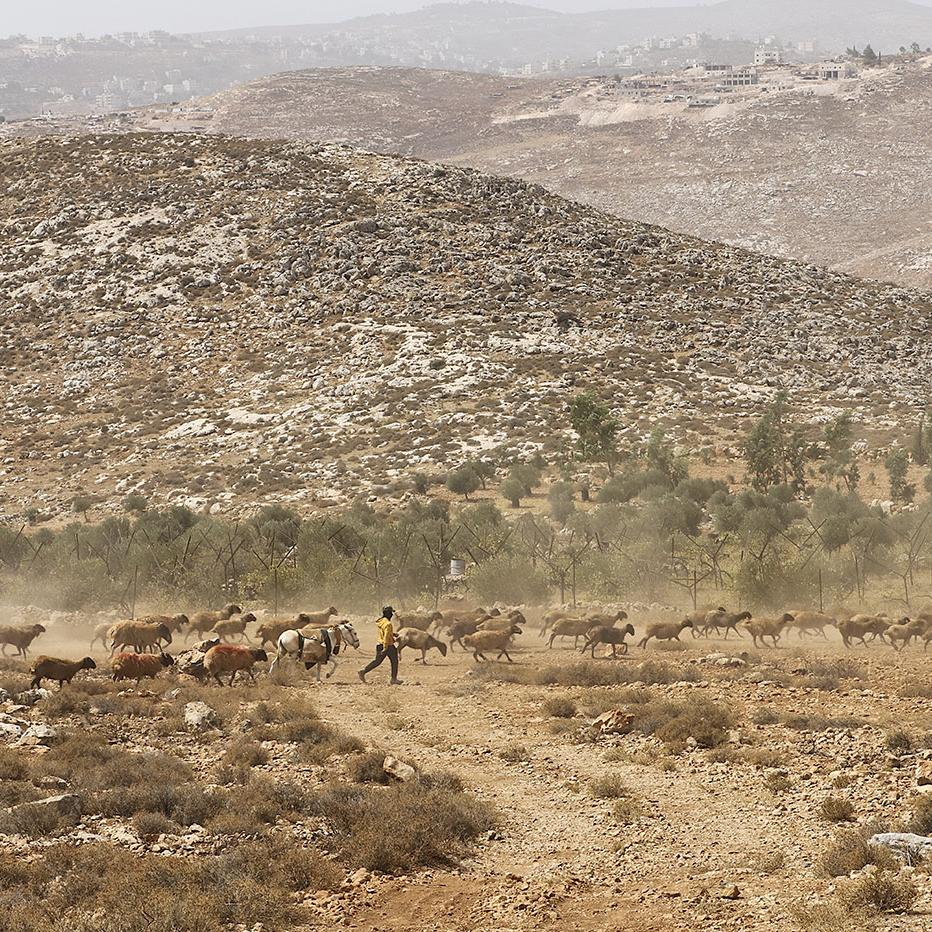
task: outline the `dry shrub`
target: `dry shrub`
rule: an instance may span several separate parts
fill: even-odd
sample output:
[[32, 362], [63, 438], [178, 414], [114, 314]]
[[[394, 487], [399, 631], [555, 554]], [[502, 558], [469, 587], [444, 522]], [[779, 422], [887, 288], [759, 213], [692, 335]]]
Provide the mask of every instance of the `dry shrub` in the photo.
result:
[[906, 831], [925, 836], [932, 834], [932, 797], [926, 796], [920, 796], [913, 802], [911, 817], [907, 824]]
[[705, 698], [697, 698], [691, 701], [652, 700], [629, 707], [628, 711], [634, 715], [633, 728], [646, 735], [654, 735], [672, 750], [677, 751], [687, 746], [688, 739], [693, 738], [700, 748], [714, 748], [726, 741], [728, 731], [734, 724], [733, 714], [727, 709]]
[[510, 744], [500, 750], [498, 753], [499, 758], [507, 762], [516, 763], [524, 762], [530, 760], [530, 753], [524, 745], [518, 744]]
[[550, 697], [543, 704], [543, 710], [551, 717], [568, 719], [574, 717], [577, 712], [576, 704], [571, 699], [563, 697]]
[[394, 874], [405, 873], [422, 866], [450, 864], [463, 855], [478, 836], [494, 827], [495, 818], [489, 806], [464, 793], [461, 788], [437, 777], [384, 787], [358, 786], [334, 786], [319, 794], [316, 805], [319, 815], [328, 819], [335, 832], [337, 849], [352, 865]]
[[254, 740], [245, 736], [237, 737], [221, 758], [221, 765], [236, 768], [249, 768], [266, 763], [269, 756], [267, 751], [258, 743]]
[[74, 826], [77, 822], [76, 817], [63, 815], [53, 807], [38, 805], [24, 805], [12, 811], [0, 813], [0, 834], [23, 835], [32, 838], [45, 837]]
[[318, 853], [281, 840], [238, 846], [212, 858], [182, 859], [152, 855], [138, 856], [108, 845], [60, 846], [49, 849], [43, 859], [25, 863], [0, 853], [0, 911], [5, 917], [5, 928], [19, 932], [89, 932], [214, 932], [261, 923], [274, 929], [299, 924], [303, 915], [289, 896], [296, 890], [333, 889], [340, 879], [334, 866]]
[[870, 844], [862, 832], [849, 830], [839, 834], [822, 853], [819, 859], [820, 870], [828, 877], [846, 876], [871, 864], [882, 868], [895, 870], [899, 867], [896, 857], [888, 848]]
[[0, 781], [22, 781], [28, 779], [30, 775], [30, 761], [24, 753], [0, 747]]
[[790, 909], [791, 914], [801, 932], [853, 932], [857, 929], [867, 928], [862, 922], [855, 923], [855, 917], [840, 904], [832, 902], [826, 902], [817, 904], [807, 904], [799, 903]]
[[779, 717], [774, 711], [764, 706], [756, 708], [751, 715], [751, 720], [754, 724], [761, 725], [767, 725], [774, 724], [780, 721]]
[[614, 804], [612, 812], [614, 818], [619, 824], [628, 825], [634, 822], [643, 815], [643, 807], [637, 798], [633, 797], [618, 799]]
[[347, 761], [347, 774], [350, 780], [355, 783], [372, 783], [386, 785], [391, 782], [391, 776], [384, 770], [385, 751], [373, 750], [363, 754], [354, 756]]
[[932, 699], [932, 685], [920, 684], [916, 683], [902, 687], [899, 691], [899, 695], [904, 698]]
[[819, 807], [819, 814], [824, 820], [832, 822], [843, 822], [854, 821], [856, 818], [856, 812], [852, 803], [847, 799], [836, 797], [828, 797], [823, 801]]
[[313, 808], [313, 798], [303, 787], [289, 782], [252, 774], [246, 784], [227, 791], [222, 798], [218, 811], [211, 816], [207, 823], [211, 831], [217, 834], [263, 835], [281, 818], [291, 815], [308, 813]]
[[764, 781], [764, 784], [767, 790], [775, 795], [778, 795], [786, 792], [792, 788], [793, 784], [788, 775], [780, 772], [773, 772], [767, 774]]
[[163, 834], [177, 834], [178, 825], [160, 812], [139, 812], [133, 818], [133, 824], [140, 837], [157, 836]]
[[256, 736], [261, 740], [273, 740], [300, 745], [299, 756], [310, 763], [323, 763], [332, 756], [363, 751], [363, 744], [357, 739], [346, 735], [320, 719], [313, 704], [306, 700], [295, 697], [288, 697], [275, 703], [267, 701], [258, 703], [252, 715], [257, 723]]
[[902, 753], [909, 753], [913, 748], [913, 740], [910, 734], [906, 731], [902, 729], [896, 729], [887, 733], [885, 737], [885, 744], [887, 749], [893, 752]]
[[839, 891], [839, 898], [844, 906], [851, 912], [863, 911], [871, 914], [884, 913], [904, 913], [910, 911], [919, 895], [918, 887], [909, 876], [885, 870], [877, 870], [866, 873], [862, 876], [844, 885]]
[[618, 775], [606, 775], [592, 780], [589, 784], [589, 792], [593, 797], [603, 799], [617, 799], [623, 797], [628, 797], [632, 795], [631, 791]]

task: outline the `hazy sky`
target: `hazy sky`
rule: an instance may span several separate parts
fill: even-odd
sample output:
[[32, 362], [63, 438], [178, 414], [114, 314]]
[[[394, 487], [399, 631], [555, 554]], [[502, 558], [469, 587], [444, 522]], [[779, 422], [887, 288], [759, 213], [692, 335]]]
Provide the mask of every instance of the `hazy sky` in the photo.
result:
[[[377, 12], [401, 12], [418, 9], [428, 4], [423, 0], [246, 0], [0, 0], [0, 36], [16, 34], [60, 36], [80, 32], [91, 35], [109, 32], [160, 29], [177, 32], [210, 30], [258, 25], [271, 25], [331, 22]], [[655, 6], [694, 5], [699, 0], [523, 0], [534, 5], [568, 11]], [[914, 0], [931, 6], [932, 0]]]
[[[92, 35], [110, 32], [161, 29], [175, 32], [198, 31], [259, 25], [298, 24], [335, 21], [378, 12], [401, 12], [419, 9], [428, 4], [423, 0], [295, 0], [142, 0], [0, 0], [0, 36], [16, 34], [61, 36], [81, 32]], [[699, 0], [530, 0], [530, 4], [554, 9], [571, 10], [656, 6], [692, 5]]]

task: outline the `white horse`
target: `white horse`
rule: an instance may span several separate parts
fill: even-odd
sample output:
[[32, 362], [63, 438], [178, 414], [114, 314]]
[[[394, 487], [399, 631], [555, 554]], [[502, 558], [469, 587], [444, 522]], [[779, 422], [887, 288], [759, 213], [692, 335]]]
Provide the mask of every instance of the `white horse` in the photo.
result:
[[331, 677], [337, 666], [335, 657], [339, 654], [343, 644], [347, 643], [355, 649], [359, 649], [360, 641], [351, 622], [345, 621], [338, 624], [322, 628], [310, 629], [289, 629], [280, 635], [277, 642], [277, 653], [269, 668], [269, 674], [273, 675], [281, 660], [286, 657], [304, 663], [306, 670], [317, 667], [317, 681], [320, 682], [322, 665], [326, 663], [331, 665], [326, 677]]

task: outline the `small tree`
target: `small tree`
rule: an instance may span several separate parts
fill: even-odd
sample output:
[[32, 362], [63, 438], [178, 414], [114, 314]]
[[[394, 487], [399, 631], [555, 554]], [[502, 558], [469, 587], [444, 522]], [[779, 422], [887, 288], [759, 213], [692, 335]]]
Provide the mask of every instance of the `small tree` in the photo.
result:
[[495, 468], [493, 464], [485, 460], [476, 459], [468, 462], [466, 466], [472, 470], [479, 480], [481, 484], [481, 488], [485, 490], [487, 486], [487, 482], [495, 477]]
[[428, 492], [430, 481], [428, 475], [422, 472], [417, 472], [412, 477], [412, 482], [415, 492], [420, 495], [424, 495]]
[[907, 503], [913, 501], [916, 493], [916, 487], [907, 481], [909, 462], [909, 457], [905, 449], [895, 446], [885, 457], [884, 464], [889, 476], [891, 501]]
[[539, 485], [541, 480], [541, 469], [532, 464], [515, 464], [511, 469], [509, 473], [509, 478], [513, 478], [520, 482], [522, 486], [524, 496], [529, 496], [533, 493], [533, 489]]
[[148, 501], [146, 497], [137, 493], [130, 493], [123, 499], [122, 506], [125, 512], [140, 514], [146, 511], [148, 506]]
[[863, 50], [862, 57], [863, 62], [867, 65], [874, 65], [877, 61], [877, 55], [869, 43]]
[[673, 446], [666, 437], [665, 433], [661, 427], [656, 427], [652, 430], [647, 446], [646, 457], [651, 468], [663, 474], [666, 478], [670, 488], [674, 488], [682, 481], [688, 477], [688, 461], [684, 456], [677, 454]]
[[923, 412], [920, 416], [914, 435], [911, 453], [913, 461], [920, 465], [928, 465], [928, 450], [926, 444], [927, 427], [926, 420], [926, 412]]
[[77, 495], [72, 500], [71, 506], [74, 513], [82, 515], [85, 521], [88, 521], [87, 513], [93, 505], [91, 498], [86, 495]]
[[605, 462], [610, 475], [613, 475], [614, 465], [617, 460], [617, 438], [618, 424], [616, 419], [612, 417], [607, 406], [598, 401], [594, 394], [587, 392], [576, 396], [569, 404], [570, 423], [577, 436], [576, 447], [579, 458], [590, 462]]
[[848, 491], [856, 491], [860, 478], [860, 471], [851, 448], [853, 429], [853, 421], [850, 413], [845, 412], [828, 423], [824, 429], [824, 437], [828, 450], [828, 457], [819, 469], [829, 481], [842, 479]]
[[446, 482], [446, 487], [452, 492], [456, 494], [461, 494], [468, 502], [470, 494], [478, 490], [481, 484], [480, 480], [471, 467], [467, 465], [455, 470], [448, 475]]
[[805, 465], [806, 461], [806, 443], [800, 428], [791, 429], [787, 421], [786, 396], [781, 392], [749, 432], [742, 444], [752, 487], [759, 491], [764, 491], [776, 485], [789, 485], [798, 494], [806, 489]]
[[524, 484], [517, 477], [511, 476], [503, 482], [501, 489], [502, 496], [510, 502], [512, 508], [520, 508], [520, 500], [526, 493]]

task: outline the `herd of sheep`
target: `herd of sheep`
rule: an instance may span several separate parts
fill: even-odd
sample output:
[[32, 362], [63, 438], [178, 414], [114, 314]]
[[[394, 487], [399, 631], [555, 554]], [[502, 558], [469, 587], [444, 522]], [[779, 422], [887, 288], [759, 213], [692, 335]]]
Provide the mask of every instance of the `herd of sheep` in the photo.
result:
[[[212, 679], [222, 686], [225, 675], [230, 686], [240, 673], [254, 680], [254, 665], [268, 660], [267, 646], [277, 651], [271, 670], [287, 655], [303, 661], [308, 669], [332, 663], [342, 641], [358, 648], [358, 639], [349, 621], [335, 621], [336, 608], [300, 613], [290, 618], [259, 621], [256, 615], [230, 603], [220, 610], [184, 615], [152, 615], [96, 627], [90, 645], [99, 643], [111, 651], [110, 669], [113, 680], [155, 678], [162, 670], [173, 666], [203, 682]], [[694, 638], [749, 634], [755, 646], [778, 646], [784, 633], [795, 632], [798, 638], [819, 637], [827, 640], [827, 630], [835, 628], [847, 648], [877, 640], [898, 650], [921, 641], [925, 650], [932, 639], [932, 610], [896, 619], [880, 613], [789, 611], [773, 617], [755, 617], [748, 611], [732, 612], [720, 607], [689, 613], [679, 621], [647, 623], [637, 646], [644, 648], [651, 641], [678, 641], [687, 628]], [[397, 649], [418, 651], [424, 665], [429, 651], [436, 650], [443, 656], [456, 645], [472, 654], [476, 662], [504, 658], [513, 663], [509, 650], [515, 637], [522, 633], [528, 622], [521, 610], [477, 609], [396, 614]], [[613, 658], [628, 651], [627, 637], [636, 637], [626, 611], [578, 613], [564, 608], [544, 612], [539, 633], [551, 649], [557, 639], [573, 638], [573, 647], [594, 656], [597, 646], [609, 647]], [[31, 666], [34, 687], [49, 679], [64, 686], [81, 670], [97, 669], [91, 656], [72, 661], [42, 655]], [[40, 624], [0, 627], [0, 652], [12, 646], [17, 657], [27, 658], [31, 644], [47, 630]], [[164, 652], [176, 636], [202, 639], [173, 657]], [[301, 648], [297, 656], [293, 651], [294, 637]]]

